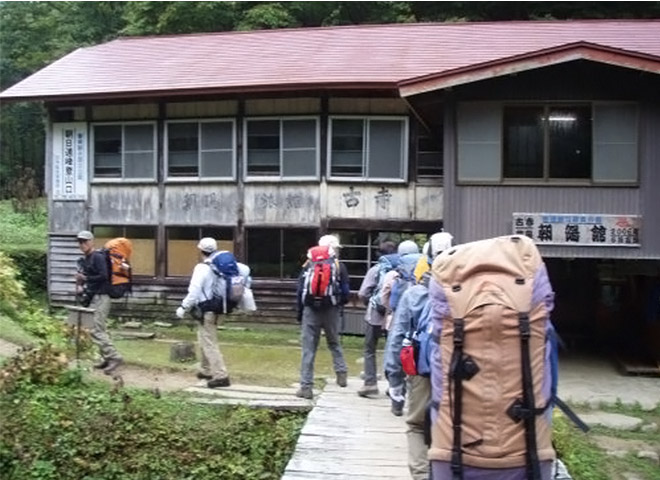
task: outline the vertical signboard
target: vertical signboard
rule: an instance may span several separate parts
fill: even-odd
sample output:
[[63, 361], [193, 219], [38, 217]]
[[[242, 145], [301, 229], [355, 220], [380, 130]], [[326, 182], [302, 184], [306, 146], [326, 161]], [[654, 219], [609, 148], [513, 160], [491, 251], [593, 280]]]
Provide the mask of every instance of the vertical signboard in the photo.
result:
[[87, 124], [83, 122], [77, 123], [53, 123], [52, 193], [52, 200], [87, 200], [88, 194], [88, 161], [87, 157], [88, 145]]

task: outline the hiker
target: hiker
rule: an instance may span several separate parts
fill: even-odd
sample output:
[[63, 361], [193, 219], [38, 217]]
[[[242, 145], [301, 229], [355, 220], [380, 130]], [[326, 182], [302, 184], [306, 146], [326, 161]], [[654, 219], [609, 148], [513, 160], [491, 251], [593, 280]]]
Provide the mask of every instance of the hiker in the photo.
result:
[[90, 333], [92, 341], [99, 349], [101, 361], [95, 364], [94, 368], [103, 370], [104, 374], [111, 375], [123, 362], [122, 357], [112, 343], [106, 328], [106, 323], [112, 302], [108, 294], [110, 287], [110, 275], [106, 256], [94, 247], [94, 236], [91, 231], [83, 230], [76, 235], [80, 250], [85, 255], [79, 263], [79, 270], [75, 275], [77, 295], [84, 295], [85, 300], [89, 302], [89, 308], [93, 309], [93, 323]]
[[[397, 390], [405, 379], [408, 402], [407, 427], [408, 465], [413, 480], [425, 480], [429, 478], [429, 462], [427, 456], [428, 447], [425, 440], [425, 423], [427, 406], [431, 399], [430, 366], [429, 350], [420, 347], [423, 338], [422, 331], [426, 333], [431, 313], [428, 292], [428, 286], [431, 274], [427, 268], [416, 285], [409, 288], [404, 292], [394, 317], [385, 352], [385, 369], [390, 386]], [[429, 267], [440, 253], [452, 246], [452, 235], [446, 232], [440, 232], [431, 236], [426, 254], [423, 258]], [[417, 343], [414, 347], [417, 351], [415, 371], [405, 376], [401, 360], [401, 352], [404, 339], [411, 343]], [[392, 411], [396, 416], [403, 407], [403, 403], [396, 403], [392, 400]]]
[[549, 480], [556, 455], [551, 442], [552, 405], [556, 400], [557, 371], [556, 338], [550, 318], [554, 303], [554, 295], [543, 260], [533, 240], [523, 235], [513, 235], [473, 242], [449, 249], [434, 261], [429, 289], [432, 328], [437, 340], [437, 354], [432, 355], [431, 445], [428, 451], [433, 478], [533, 480]]
[[300, 379], [300, 386], [295, 395], [306, 399], [313, 399], [313, 379], [315, 358], [322, 328], [324, 330], [328, 347], [332, 355], [337, 384], [341, 387], [347, 387], [347, 367], [339, 340], [340, 310], [348, 302], [350, 291], [348, 271], [345, 265], [338, 261], [338, 252], [341, 247], [338, 238], [333, 235], [325, 235], [318, 241], [318, 247], [311, 247], [308, 252], [308, 259], [299, 278], [297, 293], [297, 318], [302, 327], [301, 336], [302, 349]]
[[[383, 314], [378, 311], [370, 301], [371, 296], [375, 293], [378, 285], [378, 278], [381, 267], [377, 262], [367, 272], [359, 289], [358, 297], [367, 307], [364, 319], [366, 323], [365, 329], [364, 346], [364, 383], [358, 390], [358, 395], [364, 397], [378, 394], [377, 377], [376, 352], [379, 338], [383, 335], [385, 318]], [[380, 255], [389, 255], [396, 252], [396, 243], [389, 241], [380, 243], [379, 250]]]
[[405, 240], [398, 245], [397, 249], [397, 253], [399, 257], [398, 264], [385, 275], [380, 294], [382, 303], [386, 306], [387, 312], [385, 324], [385, 329], [389, 331], [393, 317], [393, 313], [396, 309], [396, 304], [402, 292], [400, 290], [397, 294], [397, 286], [402, 284], [402, 290], [404, 289], [407, 282], [414, 282], [414, 270], [421, 255], [417, 244], [411, 240]]
[[[197, 374], [197, 378], [207, 381], [207, 388], [226, 387], [230, 386], [230, 380], [222, 354], [219, 348], [217, 337], [218, 313], [210, 310], [200, 312], [196, 314], [198, 322], [197, 335], [201, 353], [201, 367]], [[199, 310], [200, 303], [213, 299], [213, 291], [216, 274], [212, 271], [210, 263], [217, 253], [217, 244], [215, 239], [208, 237], [204, 237], [199, 242], [197, 246], [201, 253], [203, 260], [194, 267], [187, 294], [176, 311], [177, 318], [183, 318], [186, 312]]]

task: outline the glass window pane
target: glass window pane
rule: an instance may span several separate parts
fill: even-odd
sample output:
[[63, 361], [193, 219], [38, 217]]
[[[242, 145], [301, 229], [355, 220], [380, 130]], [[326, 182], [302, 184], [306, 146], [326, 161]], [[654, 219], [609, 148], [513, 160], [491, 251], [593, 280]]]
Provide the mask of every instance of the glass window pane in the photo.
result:
[[282, 174], [283, 177], [303, 177], [316, 176], [316, 150], [292, 150], [292, 151], [283, 151]]
[[261, 121], [249, 121], [247, 125], [248, 130], [247, 161], [247, 171], [248, 175], [274, 175], [276, 176], [280, 174], [280, 122], [277, 120], [265, 120]]
[[590, 105], [580, 107], [572, 107], [550, 108], [548, 118], [549, 142], [549, 153], [550, 157], [549, 170], [549, 178], [591, 178], [591, 170], [592, 121]]
[[225, 149], [229, 150], [233, 149], [233, 123], [229, 122], [203, 122], [201, 125], [202, 137], [201, 146], [202, 150]]
[[363, 176], [363, 130], [364, 120], [353, 120], [333, 119], [332, 123], [331, 176]]
[[168, 158], [168, 176], [198, 176], [198, 157], [197, 152], [170, 152]]
[[169, 152], [197, 152], [198, 148], [198, 123], [174, 123], [168, 125], [168, 148]]
[[201, 157], [201, 177], [233, 177], [233, 151], [216, 151], [214, 152], [202, 152]]
[[124, 157], [125, 168], [124, 175], [125, 178], [154, 178], [154, 157], [152, 152], [148, 152], [146, 153], [126, 153]]
[[95, 154], [94, 159], [94, 177], [121, 177], [122, 172], [121, 161], [121, 154]]
[[283, 149], [306, 148], [311, 148], [316, 149], [316, 120], [291, 120], [283, 121]]
[[284, 278], [297, 278], [300, 273], [302, 264], [306, 261], [306, 251], [317, 242], [317, 229], [283, 229], [283, 243], [282, 270]]
[[441, 135], [433, 136], [419, 135], [417, 142], [417, 173], [418, 177], [443, 177], [443, 156], [441, 144], [442, 140]]
[[154, 147], [154, 132], [153, 125], [126, 125], [124, 130], [125, 140], [125, 151], [153, 151]]
[[121, 167], [121, 156], [122, 134], [120, 125], [98, 125], [94, 127], [94, 177], [121, 177], [122, 172]]
[[377, 120], [371, 120], [369, 123], [369, 144], [368, 167], [367, 173], [370, 178], [403, 178], [403, 166], [404, 162], [403, 147], [403, 121]]
[[279, 151], [257, 150], [249, 150], [247, 160], [247, 169], [248, 175], [274, 175], [278, 176], [280, 174], [279, 157]]
[[97, 248], [101, 247], [107, 240], [117, 237], [124, 236], [124, 232], [122, 226], [95, 226], [91, 229], [95, 237], [95, 243]]
[[542, 122], [543, 112], [543, 107], [504, 107], [504, 176], [510, 178], [543, 178], [543, 126]]
[[280, 261], [282, 248], [280, 229], [272, 228], [249, 228], [247, 231], [247, 262], [251, 269], [253, 277], [269, 277], [280, 278], [281, 274], [281, 268]]

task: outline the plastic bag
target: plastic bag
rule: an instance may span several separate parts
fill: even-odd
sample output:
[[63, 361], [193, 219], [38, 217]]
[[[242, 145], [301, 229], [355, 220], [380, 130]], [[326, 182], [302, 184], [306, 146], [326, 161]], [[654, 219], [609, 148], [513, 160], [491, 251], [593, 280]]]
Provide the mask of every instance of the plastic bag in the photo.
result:
[[248, 312], [252, 312], [257, 310], [257, 308], [251, 288], [245, 287], [241, 299], [238, 304], [238, 308], [243, 311]]

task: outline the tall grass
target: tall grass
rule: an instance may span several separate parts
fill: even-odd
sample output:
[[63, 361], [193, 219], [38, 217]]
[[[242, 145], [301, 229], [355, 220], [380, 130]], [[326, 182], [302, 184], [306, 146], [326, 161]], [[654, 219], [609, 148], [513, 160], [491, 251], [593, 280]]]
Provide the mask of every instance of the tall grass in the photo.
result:
[[4, 200], [0, 201], [0, 249], [8, 252], [27, 249], [45, 251], [47, 246], [47, 212], [45, 199], [40, 199], [36, 206], [30, 212], [15, 212], [11, 200]]

